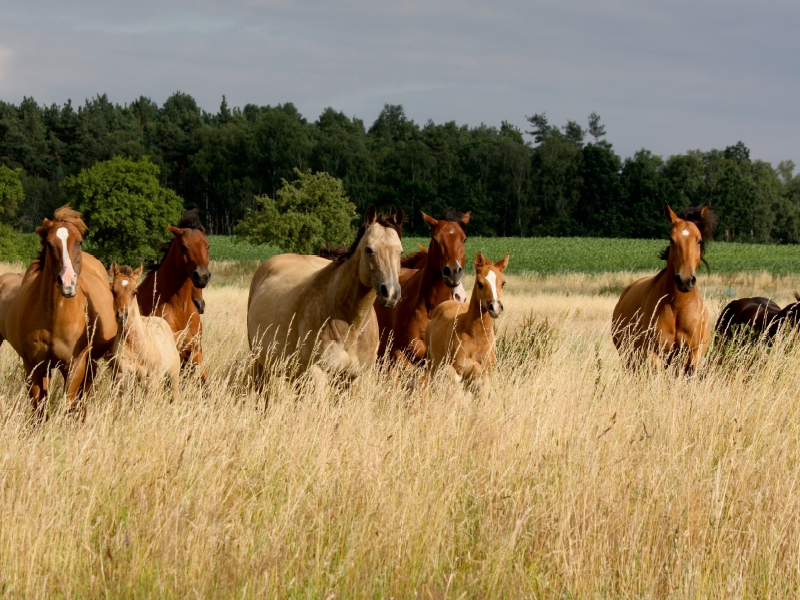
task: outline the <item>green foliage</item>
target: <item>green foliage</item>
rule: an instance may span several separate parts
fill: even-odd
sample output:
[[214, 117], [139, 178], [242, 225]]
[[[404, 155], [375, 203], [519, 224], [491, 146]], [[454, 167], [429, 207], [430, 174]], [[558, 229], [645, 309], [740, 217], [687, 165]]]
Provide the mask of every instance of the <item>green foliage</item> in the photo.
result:
[[92, 168], [83, 170], [79, 175], [67, 178], [64, 184], [65, 197], [72, 207], [82, 212], [83, 218], [89, 228], [86, 250], [96, 255], [98, 259], [107, 264], [115, 260], [123, 264], [135, 265], [145, 260], [157, 257], [160, 244], [170, 237], [166, 226], [178, 223], [183, 206], [181, 199], [173, 191], [160, 186], [158, 179], [160, 169], [145, 157], [135, 161], [121, 157], [115, 157], [109, 160], [97, 163]]
[[254, 244], [273, 244], [289, 252], [304, 254], [315, 254], [322, 244], [340, 245], [349, 243], [353, 236], [352, 224], [356, 217], [355, 205], [348, 200], [341, 181], [324, 172], [316, 173], [295, 169], [296, 180], [290, 182], [284, 179], [275, 199], [265, 195], [255, 199], [261, 210], [250, 212], [235, 229], [236, 235]]
[[20, 262], [24, 264], [29, 264], [36, 256], [40, 247], [40, 243], [39, 236], [35, 234], [22, 234], [16, 233], [8, 226], [0, 224], [0, 261], [16, 263]]
[[17, 207], [23, 202], [25, 195], [20, 176], [21, 169], [13, 170], [0, 164], [0, 220], [7, 223], [16, 213]]

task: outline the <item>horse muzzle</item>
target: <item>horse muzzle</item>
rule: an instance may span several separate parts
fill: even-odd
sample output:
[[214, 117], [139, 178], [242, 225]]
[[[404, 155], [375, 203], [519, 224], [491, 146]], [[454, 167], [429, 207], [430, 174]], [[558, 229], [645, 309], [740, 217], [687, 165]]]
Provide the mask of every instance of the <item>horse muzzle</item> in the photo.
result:
[[205, 302], [203, 298], [195, 298], [194, 297], [193, 302], [196, 307], [198, 311], [201, 315], [204, 314], [205, 308]]
[[463, 267], [457, 263], [454, 266], [448, 265], [442, 269], [442, 277], [445, 283], [448, 287], [455, 288], [461, 284], [463, 273]]
[[503, 311], [503, 307], [502, 302], [498, 301], [493, 301], [488, 304], [488, 309], [487, 311], [492, 318], [496, 319], [501, 315]]
[[675, 275], [675, 282], [676, 286], [680, 292], [686, 293], [691, 291], [694, 287], [696, 283], [696, 278], [693, 274], [690, 278], [685, 279], [679, 275]]
[[76, 296], [77, 292], [77, 288], [78, 276], [72, 268], [64, 269], [57, 275], [57, 282], [63, 296], [67, 298], [72, 298]]
[[190, 276], [193, 284], [199, 289], [205, 288], [211, 278], [211, 273], [206, 266], [205, 268], [201, 269], [199, 268], [192, 272]]
[[398, 283], [387, 286], [386, 284], [381, 284], [378, 290], [378, 298], [381, 305], [386, 308], [393, 309], [401, 299], [401, 289]]
[[128, 311], [118, 310], [115, 313], [116, 322], [121, 326], [125, 326], [127, 322], [128, 318]]
[[456, 287], [452, 289], [452, 299], [460, 303], [465, 303], [467, 300], [467, 294], [464, 287], [462, 283], [459, 283]]

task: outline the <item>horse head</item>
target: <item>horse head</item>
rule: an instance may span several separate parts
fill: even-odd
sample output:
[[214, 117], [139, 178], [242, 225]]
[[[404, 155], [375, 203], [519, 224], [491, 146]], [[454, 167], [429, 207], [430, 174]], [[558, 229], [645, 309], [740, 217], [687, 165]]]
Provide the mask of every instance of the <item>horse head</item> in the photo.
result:
[[174, 237], [173, 244], [177, 245], [178, 262], [183, 264], [181, 268], [197, 288], [202, 289], [207, 285], [211, 277], [211, 273], [209, 269], [209, 242], [206, 236], [204, 227], [198, 223], [194, 226], [181, 227], [167, 226]]
[[[696, 284], [696, 272], [703, 257], [705, 245], [703, 234], [698, 226], [699, 221], [680, 218], [666, 202], [664, 208], [666, 219], [671, 224], [670, 241], [667, 259], [671, 261], [675, 274], [675, 284], [678, 290], [683, 293], [690, 292]], [[699, 216], [701, 220], [707, 219], [709, 212], [708, 206], [703, 206], [699, 211]]]
[[448, 208], [442, 220], [433, 218], [423, 212], [422, 216], [431, 229], [432, 233], [428, 251], [428, 264], [438, 270], [447, 286], [454, 288], [460, 284], [463, 274], [463, 268], [466, 262], [465, 257], [466, 226], [469, 222], [471, 213], [460, 213]]
[[138, 310], [138, 305], [136, 297], [138, 290], [138, 282], [143, 270], [143, 265], [134, 271], [130, 267], [126, 265], [119, 267], [116, 262], [113, 262], [109, 270], [109, 274], [112, 280], [110, 284], [110, 288], [112, 292], [115, 317], [118, 324], [125, 328], [132, 310]]
[[498, 318], [503, 311], [502, 293], [505, 282], [503, 272], [507, 266], [509, 258], [508, 254], [501, 260], [495, 263], [483, 256], [482, 252], [477, 253], [474, 263], [476, 277], [473, 292], [474, 301], [480, 302], [481, 311], [487, 311], [492, 318]]
[[401, 298], [401, 287], [399, 282], [400, 258], [403, 251], [401, 239], [404, 214], [401, 208], [393, 215], [378, 215], [374, 205], [368, 208], [365, 217], [364, 224], [357, 239], [356, 253], [359, 257], [359, 278], [363, 285], [371, 287], [377, 292], [380, 305], [389, 308], [394, 308]]
[[40, 267], [50, 271], [58, 283], [62, 295], [67, 298], [73, 298], [77, 293], [78, 279], [81, 272], [83, 235], [88, 231], [79, 213], [68, 206], [62, 206], [55, 211], [53, 220], [45, 218], [42, 226], [37, 228], [37, 232], [40, 237], [42, 248], [39, 259]]

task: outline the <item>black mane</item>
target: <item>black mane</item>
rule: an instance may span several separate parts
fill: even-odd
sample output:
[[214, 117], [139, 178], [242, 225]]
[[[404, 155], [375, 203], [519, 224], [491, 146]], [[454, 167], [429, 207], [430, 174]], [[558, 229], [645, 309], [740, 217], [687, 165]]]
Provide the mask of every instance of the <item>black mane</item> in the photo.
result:
[[[205, 229], [200, 221], [198, 208], [193, 208], [182, 212], [177, 228], [199, 230], [205, 234]], [[175, 239], [174, 236], [169, 242], [162, 244], [161, 248], [163, 252], [162, 257], [160, 261], [153, 261], [145, 265], [145, 273], [154, 272], [158, 270], [166, 258]]]

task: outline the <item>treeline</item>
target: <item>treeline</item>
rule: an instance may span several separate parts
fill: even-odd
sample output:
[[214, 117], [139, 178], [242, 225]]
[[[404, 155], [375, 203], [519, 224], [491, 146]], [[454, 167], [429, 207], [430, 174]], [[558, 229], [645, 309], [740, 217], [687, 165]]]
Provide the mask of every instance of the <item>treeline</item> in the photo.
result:
[[161, 183], [176, 191], [187, 208], [199, 207], [211, 233], [229, 235], [260, 195], [275, 196], [284, 179], [295, 179], [294, 169], [328, 172], [341, 180], [349, 197], [361, 211], [371, 203], [406, 210], [409, 232], [425, 233], [419, 210], [439, 215], [447, 205], [474, 212], [469, 231], [478, 235], [533, 236], [659, 237], [664, 234], [663, 202], [678, 208], [691, 204], [709, 203], [720, 217], [717, 236], [725, 240], [800, 243], [800, 177], [789, 160], [776, 167], [752, 157], [742, 142], [722, 150], [694, 151], [664, 159], [644, 149], [624, 160], [614, 152], [598, 116], [592, 113], [586, 127], [572, 121], [561, 127], [550, 124], [544, 114], [532, 115], [525, 132], [505, 122], [499, 127], [427, 123], [422, 126], [407, 118], [401, 106], [387, 105], [369, 129], [361, 120], [327, 108], [314, 123], [305, 119], [292, 104], [229, 108], [224, 99], [216, 115], [202, 111], [191, 96], [177, 92], [161, 106], [144, 97], [126, 105], [112, 104], [104, 94], [75, 107], [71, 104], [41, 106], [29, 97], [17, 105], [0, 101], [0, 164], [19, 171], [26, 196], [17, 211], [15, 226], [29, 231], [61, 203], [63, 178], [115, 156], [147, 157], [160, 168]]

